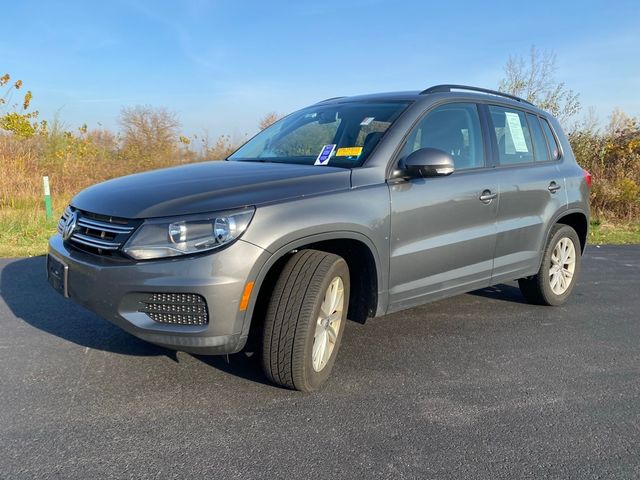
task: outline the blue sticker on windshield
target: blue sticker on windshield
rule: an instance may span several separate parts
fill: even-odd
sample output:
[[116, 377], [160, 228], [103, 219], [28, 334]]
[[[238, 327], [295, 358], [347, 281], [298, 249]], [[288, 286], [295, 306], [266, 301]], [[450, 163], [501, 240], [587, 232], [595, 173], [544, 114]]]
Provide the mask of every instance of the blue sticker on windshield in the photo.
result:
[[336, 144], [324, 145], [314, 164], [315, 165], [327, 165], [331, 156], [336, 148]]

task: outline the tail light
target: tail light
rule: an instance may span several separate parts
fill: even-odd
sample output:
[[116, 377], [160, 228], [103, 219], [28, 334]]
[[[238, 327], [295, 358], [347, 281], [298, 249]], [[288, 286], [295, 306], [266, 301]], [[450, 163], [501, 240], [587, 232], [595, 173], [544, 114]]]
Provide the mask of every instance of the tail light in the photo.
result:
[[585, 180], [588, 187], [590, 190], [592, 183], [592, 176], [589, 171], [588, 171], [585, 169], [583, 169]]

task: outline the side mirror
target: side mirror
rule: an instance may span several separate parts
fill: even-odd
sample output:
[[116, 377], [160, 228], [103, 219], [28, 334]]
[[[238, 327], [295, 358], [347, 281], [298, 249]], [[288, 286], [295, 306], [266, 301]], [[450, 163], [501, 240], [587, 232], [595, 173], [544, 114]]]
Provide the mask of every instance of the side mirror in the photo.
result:
[[425, 177], [444, 176], [449, 175], [454, 172], [454, 161], [451, 155], [442, 150], [431, 148], [422, 148], [408, 155], [401, 164], [402, 174], [411, 177]]

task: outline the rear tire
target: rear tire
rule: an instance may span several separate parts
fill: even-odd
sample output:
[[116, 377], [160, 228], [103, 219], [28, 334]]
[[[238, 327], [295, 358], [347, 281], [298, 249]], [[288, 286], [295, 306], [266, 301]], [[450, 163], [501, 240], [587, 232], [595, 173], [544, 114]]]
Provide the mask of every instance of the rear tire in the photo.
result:
[[298, 252], [288, 260], [279, 276], [267, 308], [262, 346], [262, 362], [265, 373], [272, 382], [285, 387], [308, 392], [318, 390], [329, 377], [337, 355], [345, 324], [348, 307], [350, 282], [348, 266], [342, 258], [333, 254], [309, 249]]
[[563, 304], [571, 294], [580, 272], [581, 262], [581, 246], [579, 238], [576, 232], [572, 227], [561, 224], [557, 224], [552, 227], [549, 240], [545, 249], [539, 271], [536, 275], [518, 280], [519, 286], [522, 294], [529, 303], [541, 305], [556, 306]]

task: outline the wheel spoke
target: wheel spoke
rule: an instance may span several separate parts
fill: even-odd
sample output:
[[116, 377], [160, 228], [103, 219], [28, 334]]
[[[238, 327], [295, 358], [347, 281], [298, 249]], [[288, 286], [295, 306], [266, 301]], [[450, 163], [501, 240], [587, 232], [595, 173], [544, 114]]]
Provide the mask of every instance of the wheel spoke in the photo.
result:
[[325, 333], [323, 328], [322, 333], [316, 338], [313, 345], [312, 354], [312, 363], [314, 364], [314, 368], [318, 369], [320, 368], [320, 364], [322, 352], [324, 348], [324, 343]]
[[324, 318], [328, 317], [331, 313], [330, 311], [327, 311], [329, 307], [328, 308], [328, 304], [326, 296], [322, 303], [320, 307], [320, 318]]
[[314, 333], [314, 338], [311, 355], [313, 368], [317, 372], [321, 371], [327, 364], [333, 352], [338, 339], [343, 314], [344, 304], [344, 285], [341, 277], [335, 276], [326, 289], [322, 304], [320, 306], [317, 322]]
[[334, 345], [337, 339], [337, 333], [333, 327], [331, 326], [330, 325], [327, 329], [328, 338]]
[[330, 289], [331, 294], [330, 299], [330, 312], [328, 313], [332, 313], [335, 311], [337, 303], [338, 297], [338, 288], [337, 281], [335, 280], [331, 282]]
[[333, 309], [334, 311], [340, 307], [341, 300], [343, 296], [343, 290], [342, 283], [341, 279], [337, 278], [336, 277], [335, 295]]
[[316, 326], [314, 334], [314, 339], [316, 339], [321, 335], [324, 330], [324, 328], [322, 324], [322, 320], [323, 319], [319, 318], [317, 324], [316, 322]]
[[323, 302], [324, 311], [327, 317], [328, 316], [332, 313], [332, 300], [333, 302], [332, 294], [331, 285], [330, 285], [327, 290], [325, 296], [325, 298]]
[[322, 354], [321, 361], [321, 367], [323, 367], [328, 361], [330, 355], [332, 351], [332, 345], [329, 344], [329, 337], [328, 333], [327, 333], [324, 338]]

